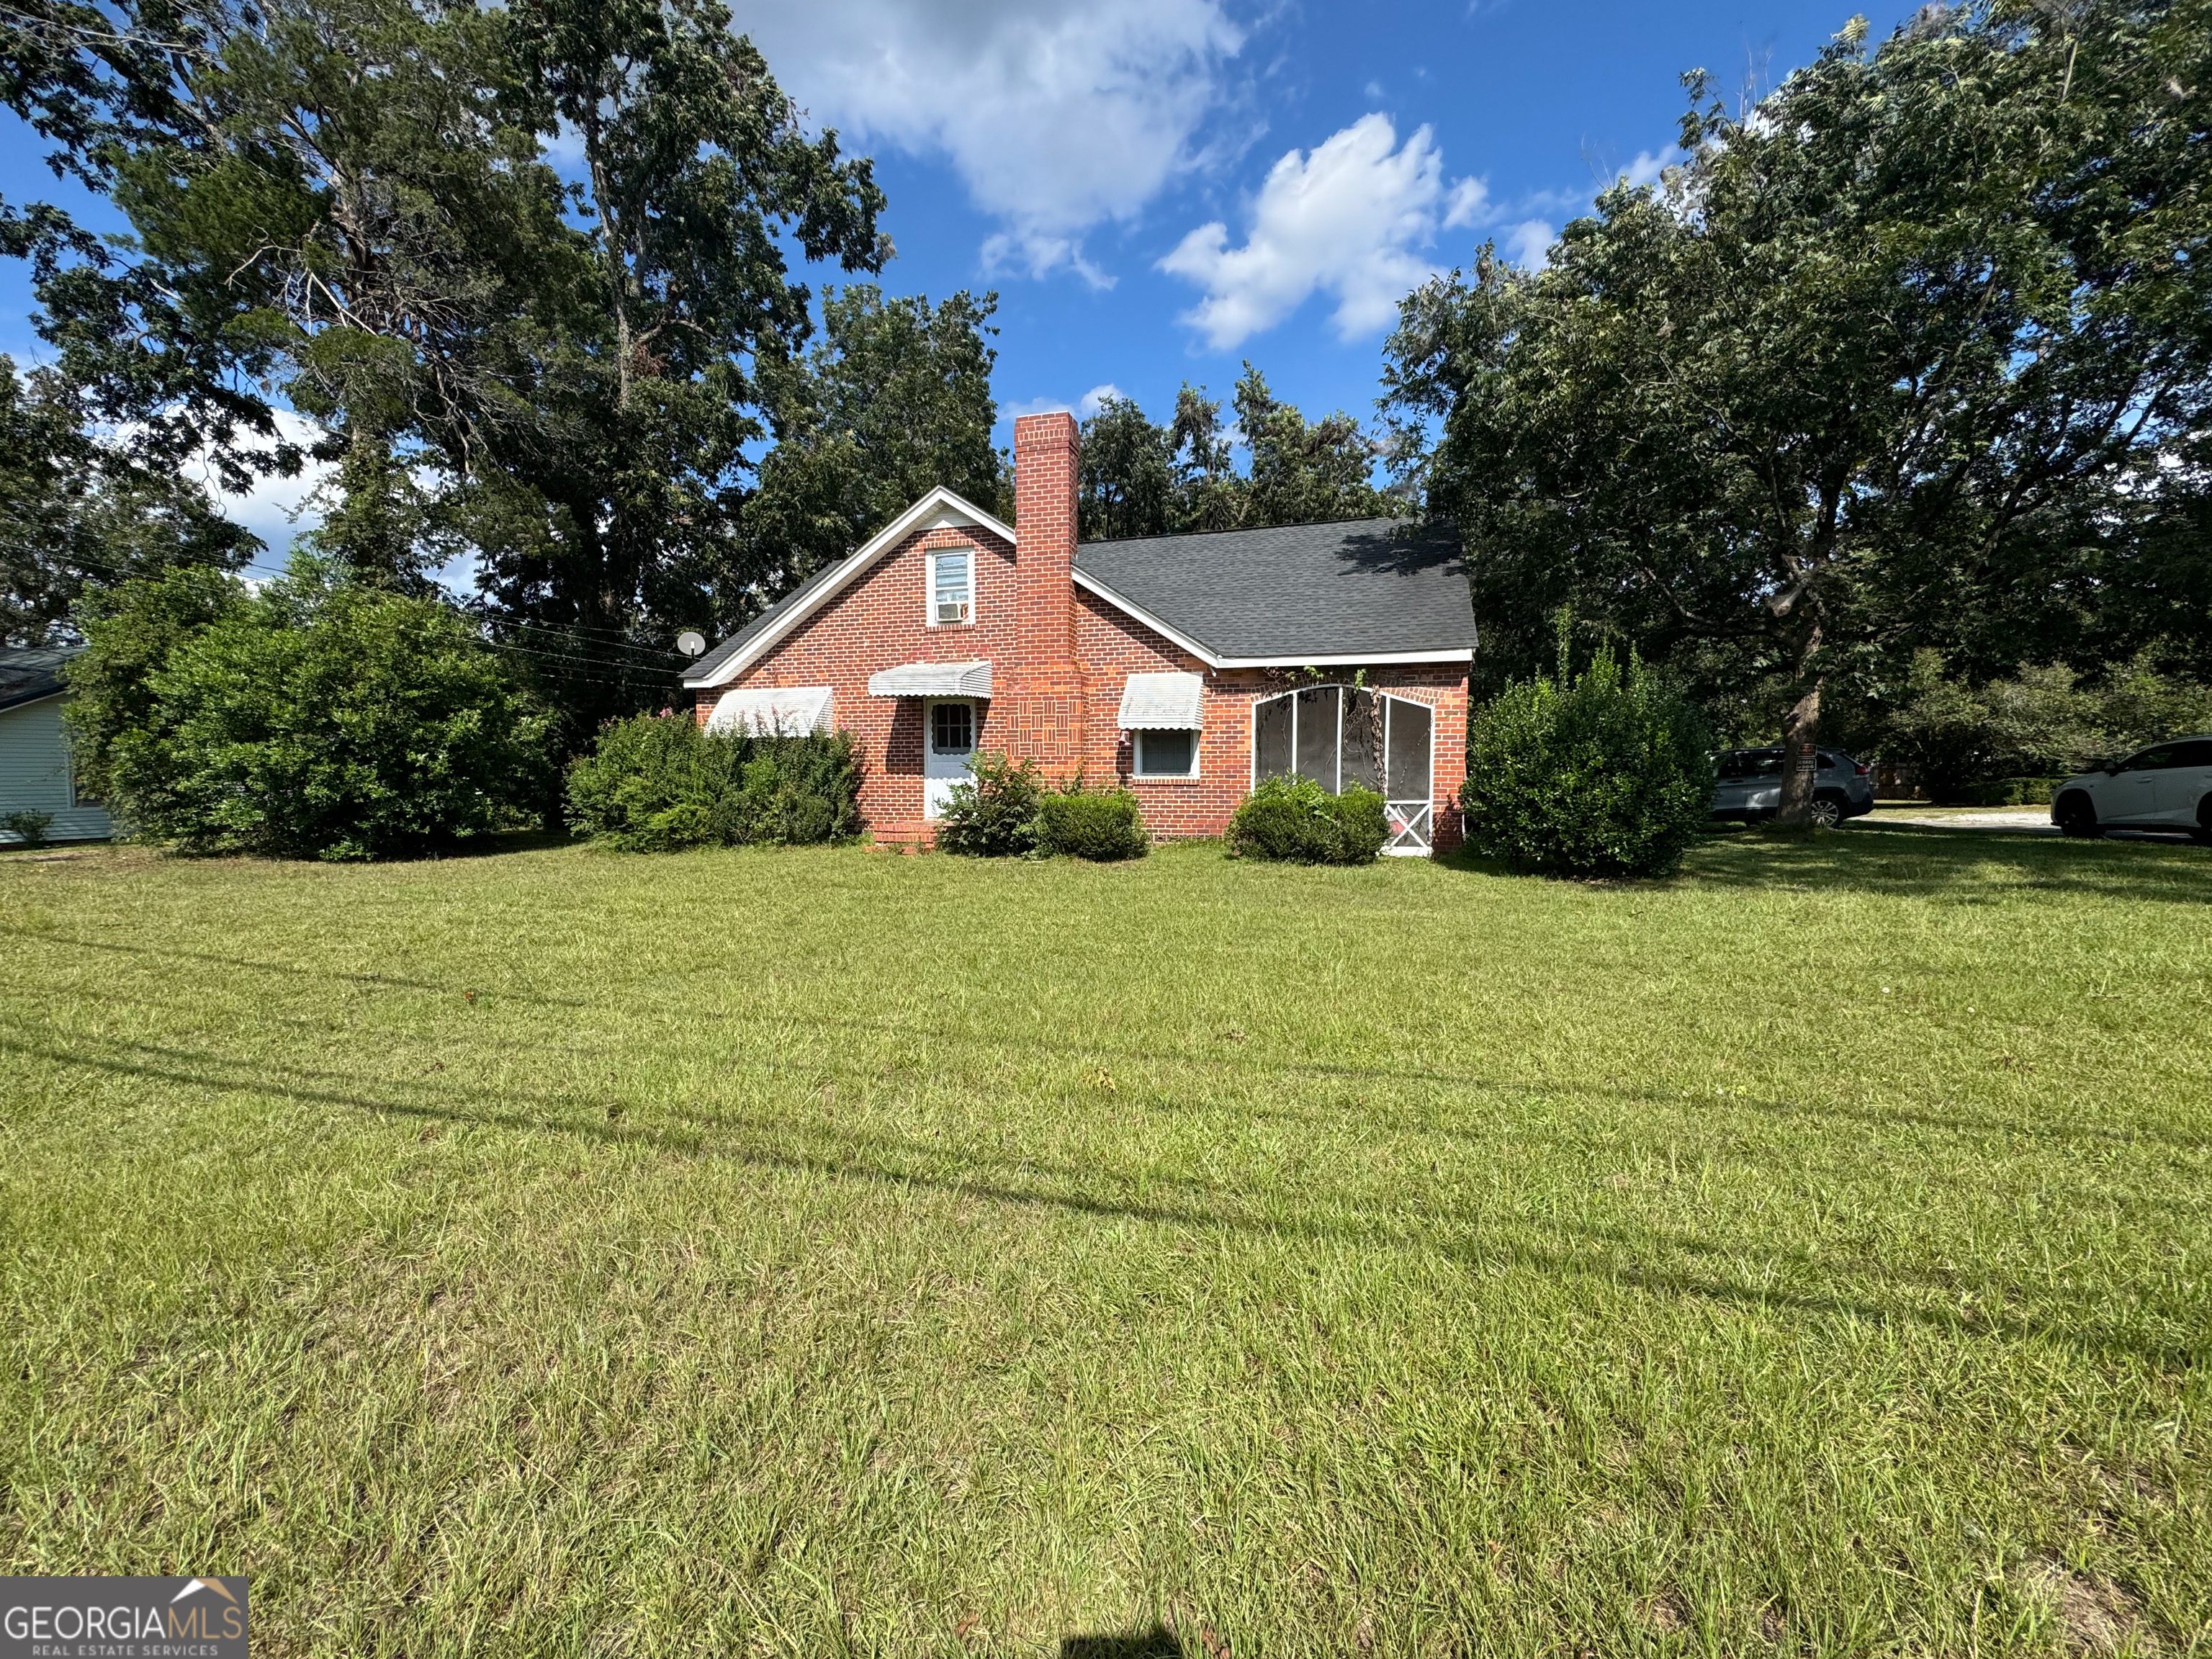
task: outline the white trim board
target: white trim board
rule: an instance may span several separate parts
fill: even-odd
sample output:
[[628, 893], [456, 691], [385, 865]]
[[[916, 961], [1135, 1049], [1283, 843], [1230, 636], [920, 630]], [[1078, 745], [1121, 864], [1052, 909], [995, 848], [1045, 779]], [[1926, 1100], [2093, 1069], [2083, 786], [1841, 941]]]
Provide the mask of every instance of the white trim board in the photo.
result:
[[[949, 489], [940, 486], [933, 489], [838, 567], [834, 574], [744, 647], [704, 677], [686, 676], [682, 683], [689, 690], [727, 684], [758, 660], [896, 546], [915, 534], [948, 526], [988, 530], [1013, 546], [1016, 531]], [[974, 603], [974, 577], [971, 573], [971, 608]]]
[[1472, 647], [1437, 650], [1263, 657], [1232, 657], [1220, 655], [1121, 595], [1095, 577], [1079, 569], [1073, 574], [1075, 585], [1107, 601], [1215, 670], [1272, 668], [1364, 666], [1416, 663], [1472, 662], [1475, 653]]

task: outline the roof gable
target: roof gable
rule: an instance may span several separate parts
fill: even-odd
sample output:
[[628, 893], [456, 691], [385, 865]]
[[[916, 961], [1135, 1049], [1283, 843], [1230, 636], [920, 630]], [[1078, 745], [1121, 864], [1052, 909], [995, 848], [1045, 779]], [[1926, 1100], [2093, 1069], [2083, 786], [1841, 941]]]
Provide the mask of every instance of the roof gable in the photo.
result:
[[1016, 530], [941, 485], [931, 490], [844, 561], [825, 567], [692, 665], [683, 678], [686, 688], [709, 688], [731, 682], [889, 554], [913, 537], [945, 526], [986, 530], [1013, 546]]

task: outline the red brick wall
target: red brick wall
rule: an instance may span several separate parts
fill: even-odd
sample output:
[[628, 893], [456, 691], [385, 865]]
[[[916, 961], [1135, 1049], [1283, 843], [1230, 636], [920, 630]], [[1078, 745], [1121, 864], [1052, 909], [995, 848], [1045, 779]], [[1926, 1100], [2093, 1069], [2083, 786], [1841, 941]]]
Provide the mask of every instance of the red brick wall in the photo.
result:
[[[1075, 429], [1070, 416], [1025, 416], [1017, 423], [1021, 553], [987, 531], [942, 526], [908, 538], [729, 685], [697, 692], [696, 715], [702, 722], [726, 689], [831, 685], [836, 725], [855, 734], [864, 761], [860, 808], [879, 841], [925, 841], [933, 830], [922, 815], [922, 707], [919, 699], [872, 697], [866, 689], [871, 673], [908, 662], [988, 659], [993, 664], [994, 699], [979, 708], [978, 748], [1034, 758], [1054, 782], [1081, 770], [1094, 785], [1122, 780], [1139, 795], [1151, 831], [1166, 838], [1219, 835], [1251, 784], [1253, 705], [1310, 678], [1259, 670], [1209, 673], [1197, 659], [1073, 583]], [[1116, 729], [1117, 709], [1129, 674], [1174, 671], [1206, 674], [1199, 778], [1136, 779], [1129, 735]], [[1364, 671], [1370, 688], [1429, 703], [1434, 714], [1433, 776], [1436, 846], [1449, 850], [1461, 837], [1456, 795], [1464, 776], [1468, 702], [1464, 665], [1409, 665]], [[927, 555], [950, 547], [974, 553], [972, 621], [966, 625], [930, 626]], [[1327, 674], [1349, 684], [1355, 670]]]
[[[1202, 662], [1095, 595], [1078, 590], [1076, 621], [1077, 655], [1085, 665], [1092, 711], [1085, 772], [1091, 781], [1122, 781], [1138, 795], [1152, 833], [1168, 838], [1223, 834], [1231, 815], [1251, 787], [1254, 706], [1268, 696], [1316, 682], [1306, 675], [1249, 670], [1208, 672]], [[1432, 792], [1437, 848], [1446, 851], [1458, 845], [1462, 833], [1456, 797], [1465, 775], [1468, 696], [1465, 665], [1410, 665], [1332, 672], [1321, 664], [1326, 681], [1349, 684], [1364, 671], [1365, 684], [1380, 692], [1408, 697], [1431, 706], [1433, 725]], [[1198, 777], [1186, 780], [1136, 777], [1131, 736], [1114, 725], [1128, 675], [1163, 672], [1197, 672], [1206, 675]]]
[[[922, 815], [922, 708], [919, 699], [873, 697], [866, 689], [871, 673], [917, 661], [991, 660], [996, 682], [1018, 658], [1014, 549], [987, 530], [946, 526], [920, 533], [884, 556], [875, 566], [728, 685], [699, 690], [696, 708], [702, 722], [725, 690], [830, 685], [834, 690], [833, 721], [855, 736], [862, 755], [861, 811], [880, 841], [922, 839], [928, 834]], [[966, 625], [929, 625], [927, 553], [947, 548], [972, 550], [971, 622]], [[984, 750], [1012, 749], [1005, 717], [996, 697], [979, 708], [978, 745]]]

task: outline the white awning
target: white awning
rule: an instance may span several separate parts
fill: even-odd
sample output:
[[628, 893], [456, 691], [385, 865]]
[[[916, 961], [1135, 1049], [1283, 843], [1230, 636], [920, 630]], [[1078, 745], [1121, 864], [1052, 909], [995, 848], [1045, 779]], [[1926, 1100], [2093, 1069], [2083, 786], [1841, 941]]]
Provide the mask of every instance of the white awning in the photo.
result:
[[1120, 707], [1118, 725], [1121, 729], [1197, 729], [1202, 726], [1202, 678], [1194, 672], [1134, 673], [1127, 678]]
[[965, 696], [988, 699], [992, 695], [992, 667], [988, 659], [945, 663], [913, 663], [872, 674], [867, 685], [871, 695], [879, 696]]
[[706, 723], [708, 732], [744, 731], [757, 735], [795, 736], [830, 731], [833, 688], [823, 686], [799, 688], [750, 688], [726, 692], [717, 701]]

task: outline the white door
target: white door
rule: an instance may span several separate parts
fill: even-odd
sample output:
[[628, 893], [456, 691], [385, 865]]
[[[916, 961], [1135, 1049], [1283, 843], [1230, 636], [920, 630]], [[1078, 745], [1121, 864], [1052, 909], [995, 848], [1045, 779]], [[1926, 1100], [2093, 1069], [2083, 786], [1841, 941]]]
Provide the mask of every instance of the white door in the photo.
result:
[[2099, 821], [2107, 824], [2139, 823], [2156, 818], [2158, 774], [2166, 768], [2174, 745], [2167, 744], [2142, 751], [2124, 761], [2119, 770], [2093, 787]]
[[2179, 827], [2196, 827], [2201, 803], [2212, 797], [2212, 740], [2197, 739], [2175, 744], [2169, 764], [2154, 774], [2157, 818], [2166, 823]]
[[933, 700], [924, 702], [924, 817], [930, 819], [939, 817], [951, 786], [969, 777], [969, 763], [975, 751], [975, 705], [968, 701]]

